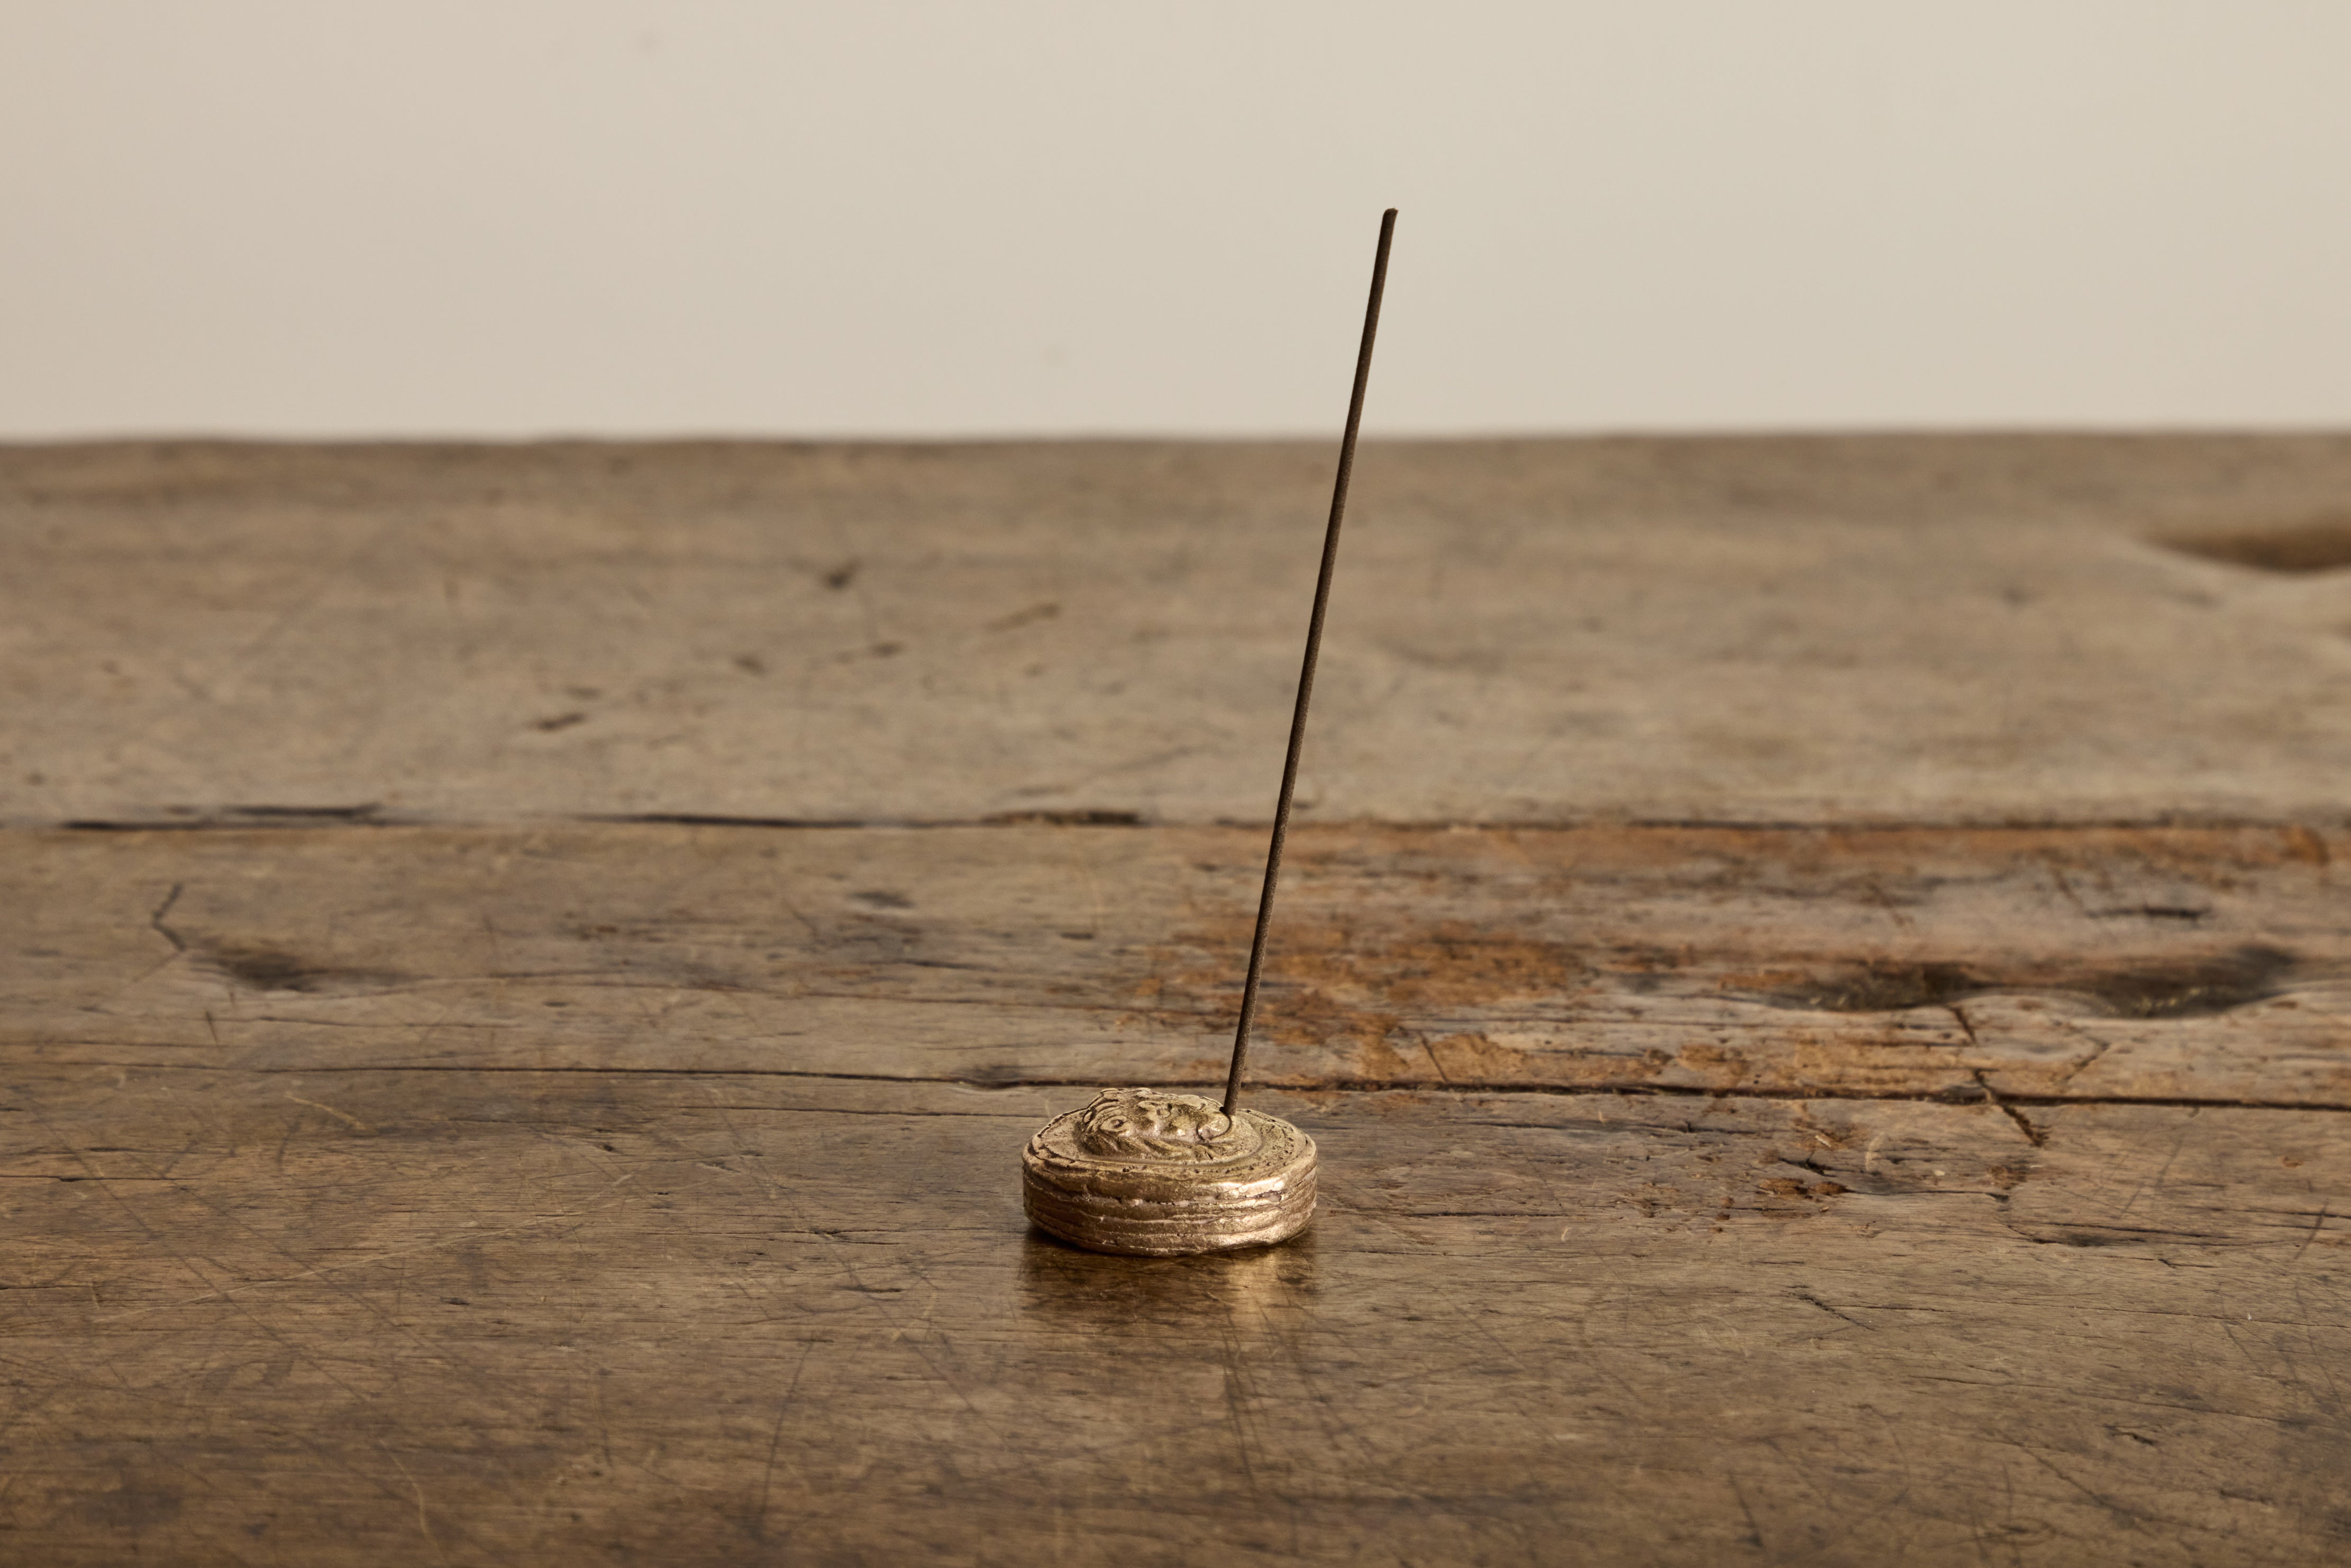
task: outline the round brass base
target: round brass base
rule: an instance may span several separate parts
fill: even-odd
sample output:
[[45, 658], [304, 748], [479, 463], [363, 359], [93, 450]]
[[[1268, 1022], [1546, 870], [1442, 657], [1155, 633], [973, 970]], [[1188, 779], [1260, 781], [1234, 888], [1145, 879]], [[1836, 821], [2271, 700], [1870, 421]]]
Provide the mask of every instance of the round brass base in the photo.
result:
[[1196, 1096], [1144, 1089], [1104, 1090], [1089, 1106], [1053, 1120], [1033, 1136], [1023, 1154], [1024, 1206], [1032, 1222], [1051, 1235], [1092, 1250], [1126, 1255], [1172, 1256], [1272, 1244], [1300, 1232], [1311, 1218], [1315, 1198], [1317, 1149], [1309, 1135], [1286, 1121], [1245, 1109], [1228, 1118], [1213, 1103]]

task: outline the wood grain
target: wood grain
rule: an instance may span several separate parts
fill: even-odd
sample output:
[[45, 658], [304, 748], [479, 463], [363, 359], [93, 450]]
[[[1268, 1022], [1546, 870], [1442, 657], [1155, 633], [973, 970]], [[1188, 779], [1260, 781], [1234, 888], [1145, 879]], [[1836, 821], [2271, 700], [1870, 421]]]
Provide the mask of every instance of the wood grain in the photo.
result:
[[982, 1563], [2297, 1564], [2351, 1561], [2351, 836], [2341, 791], [2351, 756], [2351, 437], [1982, 437], [1398, 444], [1364, 450], [1271, 959], [1256, 1102], [1307, 1126], [1322, 1150], [1323, 1214], [1300, 1243], [1251, 1256], [1145, 1261], [1071, 1252], [1022, 1228], [1017, 1152], [1035, 1125], [1110, 1082], [1207, 1086], [1221, 1077], [1331, 453], [1311, 445], [269, 447], [149, 443], [0, 450], [0, 1563]]
[[[1, 450], [0, 821], [233, 820], [252, 810], [362, 810], [409, 821], [676, 813], [872, 822], [1109, 810], [1180, 824], [1269, 816], [1332, 468], [1328, 444], [1076, 443], [940, 447], [733, 444], [320, 448], [136, 444]], [[1360, 461], [1300, 800], [1309, 820], [1572, 821], [1599, 817], [1778, 822], [2340, 819], [2351, 754], [2351, 593], [2326, 550], [2351, 486], [2351, 438], [2241, 436], [1537, 441], [1366, 444]]]
[[1268, 1095], [1325, 1148], [1326, 1208], [1304, 1243], [1239, 1258], [1143, 1261], [1075, 1253], [1023, 1232], [1012, 1175], [1020, 1141], [1072, 1092], [678, 1073], [49, 1071], [10, 1076], [7, 1521], [40, 1562], [743, 1562], [1405, 1563], [2322, 1562], [2351, 1542], [2342, 1397], [2351, 1223], [2322, 1197], [2351, 1181], [2351, 1123], [2339, 1113], [2090, 1104], [2055, 1109], [2037, 1146], [1991, 1106], [1412, 1092]]
[[[24, 956], [0, 1034], [23, 1059], [123, 1066], [578, 1067], [840, 1073], [967, 1082], [1221, 1082], [1263, 844], [1256, 829], [1040, 827], [831, 831], [606, 824], [497, 830], [437, 828], [21, 834], [0, 939]], [[2340, 830], [2261, 828], [1829, 831], [1614, 828], [1451, 831], [1311, 827], [1298, 831], [1270, 967], [1259, 1081], [1296, 1087], [1510, 1087], [2047, 1101], [2107, 1098], [2351, 1107], [2351, 940], [2338, 865], [2351, 852]]]
[[[2351, 1366], [2351, 1164], [2332, 834], [2309, 830], [1308, 831], [1271, 999], [1264, 1107], [1296, 1117], [1324, 1149], [1325, 1211], [1303, 1245], [1232, 1259], [1141, 1261], [1074, 1253], [1023, 1232], [1015, 1176], [1021, 1141], [1096, 1082], [1195, 1071], [1233, 998], [1217, 946], [1245, 939], [1252, 831], [1208, 829], [778, 830], [611, 825], [9, 834], [1, 1189], [10, 1409], [0, 1520], [45, 1563], [949, 1562], [2028, 1563], [2325, 1561], [2351, 1550], [2343, 1376]], [[2241, 995], [2196, 996], [2205, 964], [2254, 946], [2288, 955]], [[2014, 988], [1917, 1002], [1917, 975]], [[1447, 1078], [1475, 1020], [1489, 1084]], [[1503, 1066], [1504, 1018], [1552, 1036]], [[1413, 1044], [1421, 1064], [1382, 1080], [1364, 1064]]]

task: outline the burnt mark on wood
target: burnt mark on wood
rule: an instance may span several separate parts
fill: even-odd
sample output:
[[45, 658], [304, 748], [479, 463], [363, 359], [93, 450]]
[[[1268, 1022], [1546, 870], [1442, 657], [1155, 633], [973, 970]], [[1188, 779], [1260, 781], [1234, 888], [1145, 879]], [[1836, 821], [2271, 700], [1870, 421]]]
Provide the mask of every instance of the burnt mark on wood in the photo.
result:
[[372, 990], [403, 983], [409, 977], [393, 972], [319, 963], [277, 947], [256, 943], [214, 943], [202, 948], [201, 960], [207, 967], [239, 987], [260, 991], [318, 994]]
[[2215, 1016], [2281, 995], [2299, 962], [2293, 954], [2268, 945], [2248, 944], [2225, 952], [2064, 969], [2025, 963], [1871, 961], [1829, 967], [1771, 988], [1746, 993], [1772, 1007], [1844, 1013], [1889, 1012], [1921, 1007], [1946, 1007], [1991, 994], [2055, 994], [2083, 998], [2111, 1016], [2144, 1019], [2181, 1019]]
[[2122, 969], [2105, 975], [2092, 990], [2121, 1017], [2182, 1018], [2213, 1016], [2280, 995], [2297, 961], [2292, 954], [2267, 945], [2246, 945], [2229, 953], [2203, 959], [2168, 962]]
[[2001, 988], [1963, 964], [1877, 960], [1834, 969], [1757, 994], [1757, 998], [1773, 1006], [1843, 1013], [1886, 1012], [1925, 1007], [1946, 1007]]
[[2177, 535], [2155, 540], [2165, 548], [2198, 558], [2282, 574], [2307, 574], [2351, 568], [2351, 514], [2330, 513], [2287, 522], [2232, 529], [2220, 529]]
[[2070, 1225], [2031, 1227], [2011, 1226], [2011, 1229], [2032, 1245], [2051, 1245], [2086, 1249], [2183, 1242], [2205, 1246], [2228, 1243], [2228, 1239], [2210, 1233], [2150, 1227], [2130, 1227], [2077, 1224]]

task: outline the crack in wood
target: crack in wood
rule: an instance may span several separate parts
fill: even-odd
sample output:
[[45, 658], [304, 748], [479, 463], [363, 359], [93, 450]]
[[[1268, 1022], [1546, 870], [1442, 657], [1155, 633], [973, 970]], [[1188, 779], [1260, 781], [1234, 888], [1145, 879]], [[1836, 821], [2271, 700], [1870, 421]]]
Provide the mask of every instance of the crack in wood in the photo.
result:
[[[1573, 1084], [1395, 1079], [1293, 1079], [1274, 1075], [1259, 1080], [1259, 1088], [1294, 1094], [1425, 1094], [1452, 1096], [1698, 1100], [1719, 1102], [1843, 1102], [1959, 1106], [1989, 1103], [1996, 1107], [2133, 1106], [2351, 1113], [2351, 1103], [2172, 1095], [2095, 1095], [2006, 1094], [1995, 1099], [1981, 1087], [1929, 1092], [1883, 1092], [1824, 1086], [1728, 1089], [1643, 1082]], [[811, 1069], [541, 1064], [422, 1063], [321, 1063], [223, 1066], [161, 1061], [120, 1062], [94, 1060], [76, 1064], [103, 1071], [234, 1075], [448, 1074], [645, 1077], [667, 1079], [777, 1079], [948, 1086], [998, 1093], [1045, 1088], [1099, 1088], [1107, 1084], [1189, 1091], [1222, 1082], [1221, 1078], [1179, 1078], [1106, 1075], [1001, 1078], [853, 1072]]]

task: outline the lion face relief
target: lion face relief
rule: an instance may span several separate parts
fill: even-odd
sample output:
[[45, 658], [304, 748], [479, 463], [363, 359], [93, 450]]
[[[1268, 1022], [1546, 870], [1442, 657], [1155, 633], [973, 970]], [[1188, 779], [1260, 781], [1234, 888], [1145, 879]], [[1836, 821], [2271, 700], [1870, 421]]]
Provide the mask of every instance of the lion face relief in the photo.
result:
[[1075, 1134], [1079, 1146], [1097, 1156], [1116, 1159], [1201, 1161], [1224, 1158], [1238, 1153], [1232, 1141], [1233, 1121], [1213, 1103], [1199, 1096], [1142, 1089], [1104, 1090], [1080, 1116]]

